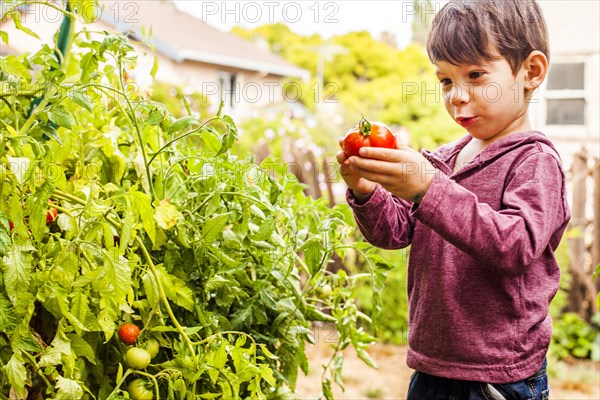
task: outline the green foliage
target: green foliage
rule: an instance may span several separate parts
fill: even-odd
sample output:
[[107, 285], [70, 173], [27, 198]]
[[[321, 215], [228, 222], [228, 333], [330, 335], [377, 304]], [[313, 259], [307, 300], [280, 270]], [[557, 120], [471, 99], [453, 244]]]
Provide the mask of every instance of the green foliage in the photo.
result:
[[549, 353], [557, 359], [566, 359], [570, 357], [583, 358], [590, 358], [594, 360], [600, 360], [600, 325], [600, 314], [596, 314], [591, 324], [584, 320], [574, 313], [565, 313], [564, 311], [568, 304], [568, 294], [570, 289], [571, 275], [569, 269], [569, 256], [568, 235], [565, 235], [554, 254], [561, 269], [560, 285], [559, 289], [550, 306], [549, 313], [553, 320], [553, 333]]
[[[297, 374], [309, 369], [303, 346], [313, 339], [311, 328], [314, 322], [334, 323], [338, 339], [332, 361], [323, 372], [323, 389], [328, 399], [332, 382], [342, 384], [341, 350], [351, 345], [368, 365], [374, 365], [365, 350], [374, 339], [357, 322], [366, 318], [353, 301], [358, 285], [366, 279], [374, 287], [375, 311], [380, 310], [379, 296], [388, 266], [363, 243], [353, 244], [353, 219], [348, 206], [328, 207], [323, 200], [314, 201], [302, 194], [303, 186], [274, 158], [257, 165], [251, 159], [232, 155], [238, 128], [229, 116], [219, 114], [209, 119], [199, 119], [183, 104], [187, 112], [179, 115], [145, 93], [129, 89], [126, 73], [136, 63], [136, 53], [124, 37], [107, 33], [80, 33], [71, 29], [66, 59], [59, 62], [52, 47], [42, 46], [38, 53], [1, 57], [0, 152], [0, 392], [3, 398], [127, 399], [126, 387], [136, 387], [140, 398], [182, 399], [203, 398], [240, 399], [292, 398]], [[158, 342], [159, 351], [143, 371], [126, 367], [124, 357], [128, 349], [115, 334], [124, 322], [140, 326], [139, 343]], [[371, 272], [349, 276], [345, 272], [332, 273], [326, 269], [334, 254], [343, 259], [359, 250]], [[46, 217], [51, 208], [59, 212], [57, 220]]]
[[554, 326], [552, 338], [552, 352], [558, 359], [565, 359], [571, 356], [578, 358], [591, 358], [596, 361], [600, 360], [599, 348], [600, 344], [600, 313], [596, 313], [591, 324], [588, 323], [575, 313], [564, 313], [558, 321], [554, 321]]
[[570, 285], [571, 275], [569, 269], [569, 250], [568, 239], [565, 237], [560, 243], [555, 252], [555, 256], [558, 264], [561, 270], [559, 288], [559, 290], [550, 304], [549, 313], [553, 320], [555, 321], [559, 320], [565, 309], [568, 303], [568, 293]]
[[[383, 342], [402, 345], [406, 345], [408, 337], [408, 302], [406, 288], [407, 262], [408, 250], [399, 250], [393, 251], [377, 250], [381, 257], [393, 267], [387, 274], [381, 294], [381, 309], [375, 324], [373, 326], [375, 336]], [[357, 304], [362, 311], [369, 315], [373, 313], [373, 295], [369, 285], [361, 284], [357, 293]]]

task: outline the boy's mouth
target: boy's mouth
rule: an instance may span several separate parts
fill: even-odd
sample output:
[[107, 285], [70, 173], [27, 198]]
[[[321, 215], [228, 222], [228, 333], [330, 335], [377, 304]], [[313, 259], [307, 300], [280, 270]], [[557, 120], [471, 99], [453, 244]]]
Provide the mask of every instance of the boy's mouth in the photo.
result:
[[457, 117], [456, 120], [462, 127], [466, 128], [470, 126], [474, 123], [476, 122], [477, 117]]

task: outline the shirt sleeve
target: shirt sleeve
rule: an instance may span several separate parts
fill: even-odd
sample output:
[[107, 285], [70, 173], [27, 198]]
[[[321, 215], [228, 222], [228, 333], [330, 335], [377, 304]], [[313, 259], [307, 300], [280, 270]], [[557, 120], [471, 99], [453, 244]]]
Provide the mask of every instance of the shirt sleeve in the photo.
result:
[[359, 203], [353, 195], [351, 190], [347, 190], [347, 200], [354, 212], [354, 217], [361, 232], [367, 241], [373, 245], [385, 249], [400, 249], [408, 246], [411, 242], [415, 224], [415, 220], [411, 215], [411, 203], [392, 195], [379, 185], [377, 185], [376, 189], [368, 200], [363, 203]]
[[501, 210], [494, 210], [488, 204], [479, 202], [476, 195], [438, 171], [421, 203], [413, 208], [412, 215], [416, 220], [428, 226], [446, 240], [483, 264], [500, 269], [509, 274], [521, 274], [547, 249], [552, 237], [563, 231], [570, 217], [566, 201], [564, 182], [564, 174], [558, 161], [549, 153], [536, 153], [525, 158], [508, 178], [504, 190]]

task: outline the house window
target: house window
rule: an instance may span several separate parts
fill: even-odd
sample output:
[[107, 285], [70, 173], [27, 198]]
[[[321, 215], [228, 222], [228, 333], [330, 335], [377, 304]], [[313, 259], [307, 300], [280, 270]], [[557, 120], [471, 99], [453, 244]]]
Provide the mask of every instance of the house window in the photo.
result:
[[586, 102], [584, 88], [584, 63], [559, 63], [554, 65], [550, 68], [547, 85], [546, 120], [547, 125], [584, 125], [586, 120]]
[[584, 116], [585, 106], [585, 99], [547, 99], [547, 125], [584, 125], [585, 120]]
[[220, 72], [219, 75], [220, 99], [229, 109], [233, 109], [236, 97], [236, 84], [237, 78], [235, 73], [225, 72]]

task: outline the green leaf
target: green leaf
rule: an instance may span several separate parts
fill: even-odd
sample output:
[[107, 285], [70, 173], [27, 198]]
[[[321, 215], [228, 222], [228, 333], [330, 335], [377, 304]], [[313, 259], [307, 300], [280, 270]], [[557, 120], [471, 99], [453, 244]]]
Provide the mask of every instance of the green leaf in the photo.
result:
[[187, 129], [194, 125], [198, 125], [198, 119], [192, 116], [187, 116], [181, 118], [177, 120], [170, 126], [168, 130], [168, 134], [173, 134]]
[[118, 368], [115, 382], [118, 383], [122, 380], [123, 374], [124, 374], [123, 367], [122, 363], [118, 363]]
[[0, 30], [0, 39], [6, 43], [8, 46], [9, 42], [9, 37], [7, 32], [5, 31]]
[[6, 254], [11, 243], [10, 234], [10, 228], [9, 221], [5, 214], [0, 210], [0, 258]]
[[376, 364], [365, 350], [359, 347], [355, 347], [355, 349], [359, 358], [369, 366], [374, 369], [378, 368]]
[[322, 386], [323, 394], [327, 400], [334, 400], [332, 389], [331, 382], [329, 379], [326, 378], [322, 380]]
[[221, 147], [216, 156], [226, 153], [232, 147], [234, 143], [237, 138], [237, 128], [234, 122], [231, 117], [226, 115], [221, 118], [226, 124], [227, 128], [227, 132], [223, 136], [221, 143]]
[[92, 364], [96, 365], [96, 359], [94, 350], [90, 344], [83, 338], [76, 335], [69, 335], [69, 339], [71, 340], [71, 345], [72, 349], [77, 357], [84, 357]]
[[2, 293], [0, 293], [0, 332], [4, 332], [9, 334], [15, 329], [18, 324], [18, 318], [12, 305], [8, 298]]
[[80, 322], [85, 323], [85, 322], [90, 314], [89, 304], [88, 297], [80, 291], [77, 291], [71, 295], [73, 296], [71, 303], [71, 312], [74, 317]]
[[177, 220], [181, 218], [181, 214], [175, 206], [169, 202], [163, 202], [155, 208], [154, 213], [154, 218], [158, 225], [163, 229], [167, 230], [175, 226], [177, 222]]
[[242, 330], [242, 328], [246, 327], [251, 325], [253, 321], [253, 307], [252, 303], [246, 303], [233, 314], [231, 321], [231, 325], [234, 330]]
[[0, 263], [0, 270], [2, 270], [4, 281], [4, 286], [7, 295], [14, 305], [17, 301], [17, 297], [22, 293], [28, 291], [31, 278], [31, 270], [33, 257], [28, 253], [29, 248], [19, 246], [10, 249], [6, 255], [2, 259]]
[[260, 367], [260, 374], [261, 378], [267, 382], [270, 386], [275, 387], [277, 382], [276, 381], [275, 377], [273, 375], [273, 371], [268, 365], [264, 364], [260, 364], [259, 369]]
[[83, 395], [83, 390], [80, 384], [74, 380], [68, 379], [58, 375], [56, 384], [55, 386], [58, 390], [55, 399], [60, 400], [71, 400], [80, 399]]
[[336, 323], [337, 319], [330, 315], [324, 313], [319, 310], [313, 304], [308, 304], [306, 307], [305, 316], [307, 320], [312, 321], [318, 321]]
[[227, 354], [226, 347], [224, 343], [222, 343], [218, 348], [214, 356], [213, 361], [213, 366], [218, 369], [222, 369], [224, 368], [227, 361]]
[[302, 247], [301, 249], [304, 253], [304, 258], [310, 273], [313, 275], [320, 269], [323, 255], [322, 246], [318, 238], [312, 238], [307, 241]]
[[16, 28], [29, 35], [39, 40], [41, 40], [39, 36], [29, 28], [22, 25], [20, 11], [16, 10], [12, 13], [12, 14], [15, 25]]
[[93, 108], [91, 103], [89, 97], [74, 88], [72, 88], [69, 92], [69, 97], [71, 101], [78, 105], [82, 107], [91, 113], [93, 112]]
[[47, 136], [55, 140], [61, 145], [62, 145], [62, 140], [57, 131], [50, 125], [40, 124], [42, 125], [39, 125], [40, 130]]
[[[206, 394], [201, 394], [198, 396], [202, 399], [216, 399], [222, 397], [223, 394], [221, 393], [204, 393]], [[210, 375], [211, 371], [213, 371], [213, 375], [215, 375], [215, 371], [218, 378], [218, 371], [210, 370], [209, 373]], [[214, 381], [215, 383], [216, 381], [216, 377]]]
[[267, 346], [263, 344], [259, 344], [259, 346], [261, 349], [264, 355], [269, 359], [274, 360], [279, 359], [279, 357], [270, 352]]
[[262, 223], [259, 229], [256, 233], [252, 238], [257, 241], [262, 241], [266, 240], [271, 237], [272, 233], [274, 232], [275, 226], [275, 218], [272, 216], [270, 216]]
[[151, 112], [145, 122], [150, 125], [157, 125], [161, 123], [164, 118], [164, 114], [163, 110], [156, 110], [152, 112]]
[[88, 52], [81, 57], [80, 65], [81, 69], [81, 75], [82, 73], [81, 81], [86, 84], [92, 76], [96, 73], [98, 69], [99, 61], [95, 53], [93, 52]]
[[168, 299], [173, 301], [178, 305], [190, 311], [193, 311], [195, 307], [195, 303], [194, 294], [190, 288], [186, 285], [184, 281], [168, 273], [162, 265], [157, 265], [156, 268], [159, 274], [163, 288]]
[[157, 72], [159, 68], [159, 59], [157, 55], [155, 53], [153, 59], [153, 64], [150, 74], [153, 77], [151, 78], [155, 78]]
[[202, 239], [206, 246], [207, 245], [212, 244], [217, 238], [221, 233], [227, 224], [229, 220], [231, 213], [227, 213], [223, 214], [217, 215], [207, 220], [202, 229]]
[[28, 83], [30, 82], [31, 78], [30, 74], [26, 66], [14, 55], [9, 55], [5, 57], [0, 57], [0, 70], [10, 75], [21, 78]]
[[47, 113], [50, 120], [57, 125], [65, 128], [72, 129], [73, 124], [73, 120], [71, 114], [64, 109], [60, 107], [55, 107]]
[[[30, 352], [35, 353], [42, 351], [42, 349], [37, 339], [33, 336], [32, 331], [28, 324], [26, 320], [24, 320], [14, 329], [10, 338], [10, 343], [13, 351], [17, 350]], [[28, 293], [20, 295], [23, 297], [30, 297], [28, 303], [32, 305], [34, 300], [33, 296]]]
[[108, 280], [111, 289], [108, 293], [114, 298], [116, 302], [120, 304], [126, 302], [126, 296], [132, 285], [131, 270], [127, 261], [123, 256], [120, 256], [117, 248], [103, 251], [104, 267], [103, 265], [104, 278]]
[[8, 378], [8, 382], [12, 387], [19, 399], [23, 399], [27, 397], [26, 383], [28, 379], [28, 374], [21, 351], [16, 351], [5, 366], [3, 367], [5, 376]]
[[203, 149], [206, 153], [206, 155], [211, 156], [216, 156], [221, 147], [221, 141], [217, 132], [211, 127], [202, 131], [201, 138], [204, 145]]
[[53, 187], [50, 181], [46, 180], [37, 190], [33, 198], [33, 204], [31, 207], [29, 224], [34, 237], [38, 242], [42, 241], [45, 234], [48, 229], [46, 225], [46, 213], [48, 209], [48, 200], [53, 189]]
[[144, 193], [137, 191], [132, 190], [129, 197], [132, 199], [132, 208], [137, 214], [141, 218], [142, 224], [148, 236], [153, 244], [155, 242], [156, 232], [154, 214], [151, 204], [150, 197]]

